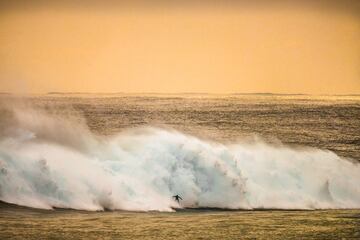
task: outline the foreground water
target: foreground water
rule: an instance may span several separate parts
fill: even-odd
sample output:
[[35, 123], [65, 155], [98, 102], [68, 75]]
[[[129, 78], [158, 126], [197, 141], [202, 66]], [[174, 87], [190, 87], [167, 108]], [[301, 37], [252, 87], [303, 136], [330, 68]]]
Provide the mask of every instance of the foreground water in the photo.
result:
[[174, 213], [145, 212], [123, 212], [119, 211], [107, 212], [92, 212], [69, 210], [57, 210], [53, 211], [22, 208], [10, 206], [1, 206], [0, 211], [0, 239], [7, 239], [328, 239], [360, 239], [360, 210], [286, 211], [225, 211], [203, 210], [187, 210]]

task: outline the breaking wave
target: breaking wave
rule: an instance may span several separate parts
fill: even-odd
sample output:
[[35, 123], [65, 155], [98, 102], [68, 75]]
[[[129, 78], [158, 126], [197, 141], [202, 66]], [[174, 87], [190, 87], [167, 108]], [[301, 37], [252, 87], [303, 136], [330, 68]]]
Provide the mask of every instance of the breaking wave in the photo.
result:
[[[116, 136], [104, 137], [95, 135], [89, 130], [83, 120], [60, 117], [43, 111], [43, 110], [19, 109], [3, 110], [0, 116], [0, 200], [10, 203], [37, 208], [50, 209], [56, 207], [89, 210], [115, 209], [145, 211], [153, 210], [168, 211], [180, 207], [207, 207], [237, 209], [269, 208], [288, 209], [360, 208], [360, 165], [338, 156], [333, 152], [316, 149], [297, 149], [284, 146], [275, 146], [260, 142], [254, 143], [236, 143], [228, 145], [206, 141], [175, 131], [148, 127], [123, 131]], [[183, 199], [180, 206], [171, 197], [178, 193]]]

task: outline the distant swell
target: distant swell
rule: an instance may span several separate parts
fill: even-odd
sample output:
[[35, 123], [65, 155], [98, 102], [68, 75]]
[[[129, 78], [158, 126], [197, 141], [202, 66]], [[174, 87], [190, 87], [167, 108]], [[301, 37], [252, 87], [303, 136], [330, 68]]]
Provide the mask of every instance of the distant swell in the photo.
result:
[[[84, 120], [74, 119], [46, 113], [41, 110], [23, 109], [6, 109], [0, 117], [0, 200], [10, 203], [37, 208], [50, 209], [56, 207], [89, 210], [117, 209], [147, 211], [151, 210], [168, 211], [178, 207], [244, 209], [264, 208], [289, 209], [360, 208], [360, 165], [342, 158], [332, 152], [315, 149], [294, 149], [289, 147], [268, 145], [264, 143], [237, 143], [226, 145], [206, 141], [174, 131], [149, 127], [124, 131], [113, 137], [102, 137], [93, 135], [88, 129]], [[171, 197], [177, 193], [184, 199], [179, 206]]]

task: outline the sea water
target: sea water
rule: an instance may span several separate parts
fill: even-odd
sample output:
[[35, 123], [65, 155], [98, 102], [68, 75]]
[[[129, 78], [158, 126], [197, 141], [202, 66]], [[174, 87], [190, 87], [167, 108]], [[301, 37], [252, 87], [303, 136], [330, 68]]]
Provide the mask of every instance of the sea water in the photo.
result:
[[[71, 237], [72, 233], [68, 228], [77, 228], [91, 232], [90, 225], [83, 223], [94, 217], [94, 227], [104, 221], [110, 223], [110, 228], [101, 229], [110, 234], [131, 238], [150, 231], [149, 236], [155, 236], [157, 228], [164, 238], [174, 236], [190, 237], [191, 231], [181, 235], [173, 229], [178, 224], [194, 223], [189, 225], [199, 237], [209, 234], [217, 239], [219, 234], [232, 238], [236, 236], [266, 238], [267, 232], [279, 233], [278, 237], [312, 234], [319, 234], [319, 238], [328, 234], [334, 238], [342, 237], [356, 237], [359, 212], [360, 205], [360, 96], [329, 96], [250, 94], [215, 95], [211, 94], [69, 94], [54, 93], [45, 95], [19, 96], [1, 95], [0, 137], [0, 200], [14, 205], [5, 205], [0, 209], [4, 236], [17, 236], [16, 226], [21, 221], [21, 227], [33, 232], [33, 237], [39, 234], [34, 228], [45, 230], [42, 236], [62, 236]], [[71, 219], [53, 235], [47, 235], [49, 218], [56, 222]], [[20, 209], [16, 205], [40, 209], [75, 209], [65, 211]], [[124, 232], [119, 227], [125, 225], [136, 226], [136, 232]], [[171, 198], [178, 193], [184, 200], [179, 204]], [[247, 211], [223, 212], [218, 209], [247, 210]], [[318, 221], [319, 226], [313, 231], [309, 225], [314, 224]], [[206, 224], [219, 231], [210, 231]], [[188, 208], [205, 210], [179, 210]], [[122, 212], [129, 211], [140, 211], [145, 213]], [[344, 227], [346, 231], [335, 230]]]

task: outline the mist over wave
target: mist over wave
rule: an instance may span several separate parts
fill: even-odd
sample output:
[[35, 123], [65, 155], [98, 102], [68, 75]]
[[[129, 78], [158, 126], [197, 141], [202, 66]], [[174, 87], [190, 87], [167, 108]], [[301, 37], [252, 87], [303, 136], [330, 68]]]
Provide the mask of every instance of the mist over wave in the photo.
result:
[[[332, 152], [316, 149], [297, 149], [284, 146], [274, 146], [262, 142], [250, 143], [236, 143], [228, 145], [202, 140], [176, 131], [149, 127], [145, 128], [130, 129], [109, 137], [95, 135], [88, 128], [84, 119], [49, 113], [43, 110], [20, 107], [3, 107], [0, 116], [0, 200], [25, 206], [48, 209], [55, 207], [89, 210], [117, 209], [146, 211], [150, 210], [171, 211], [175, 207], [209, 207], [239, 209], [268, 208], [293, 209], [360, 208], [360, 165], [338, 156]], [[177, 193], [184, 199], [179, 206], [171, 197]]]

